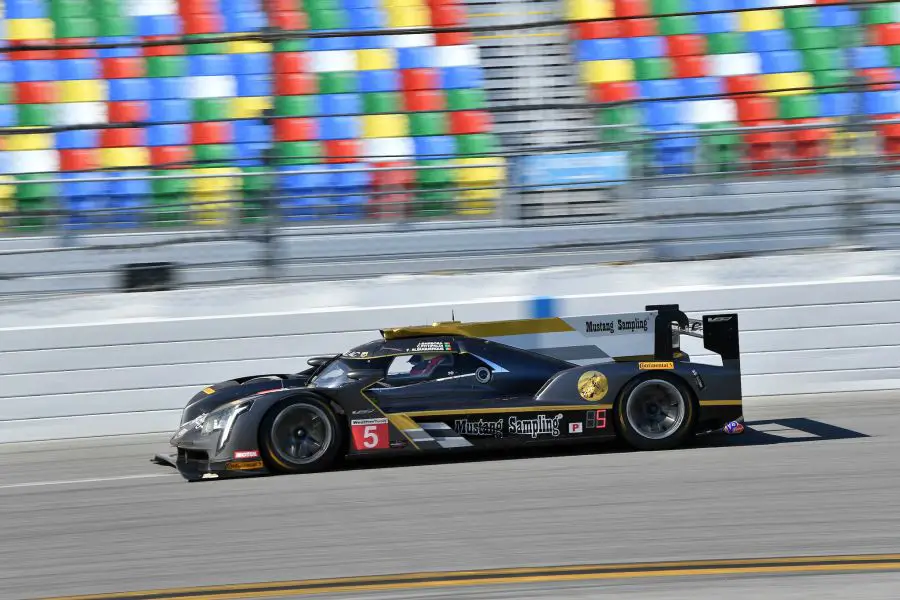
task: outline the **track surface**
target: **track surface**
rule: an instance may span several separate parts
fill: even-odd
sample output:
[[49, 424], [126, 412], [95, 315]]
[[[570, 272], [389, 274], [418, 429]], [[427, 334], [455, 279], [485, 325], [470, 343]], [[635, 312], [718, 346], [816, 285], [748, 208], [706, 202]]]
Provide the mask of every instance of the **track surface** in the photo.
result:
[[[188, 484], [172, 471], [147, 462], [154, 451], [165, 449], [165, 437], [0, 446], [0, 598], [21, 598], [204, 585], [424, 571], [644, 561], [900, 552], [900, 414], [897, 393], [747, 401], [746, 417], [755, 428], [772, 432], [720, 439], [710, 446], [663, 453], [622, 452], [612, 448], [522, 455], [507, 460], [377, 463], [328, 474]], [[878, 598], [900, 589], [900, 573], [690, 579], [686, 578], [415, 591], [366, 596], [370, 598], [588, 598], [605, 589], [611, 597], [678, 598], [749, 597], [828, 597], [831, 592]]]

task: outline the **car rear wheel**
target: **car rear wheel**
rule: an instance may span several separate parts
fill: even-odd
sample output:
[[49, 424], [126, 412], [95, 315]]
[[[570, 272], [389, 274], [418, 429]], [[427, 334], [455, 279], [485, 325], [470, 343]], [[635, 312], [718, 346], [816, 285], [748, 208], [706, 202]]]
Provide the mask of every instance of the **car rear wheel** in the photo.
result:
[[265, 461], [271, 470], [281, 473], [306, 473], [326, 470], [332, 467], [340, 457], [343, 442], [344, 432], [337, 418], [327, 405], [314, 398], [293, 398], [278, 404], [269, 411], [261, 422], [260, 431], [260, 443]]
[[691, 434], [694, 422], [695, 408], [691, 395], [686, 385], [675, 377], [648, 374], [637, 378], [628, 384], [623, 390], [616, 407], [616, 418], [620, 434], [632, 447], [642, 450], [659, 450], [670, 449], [681, 445]]

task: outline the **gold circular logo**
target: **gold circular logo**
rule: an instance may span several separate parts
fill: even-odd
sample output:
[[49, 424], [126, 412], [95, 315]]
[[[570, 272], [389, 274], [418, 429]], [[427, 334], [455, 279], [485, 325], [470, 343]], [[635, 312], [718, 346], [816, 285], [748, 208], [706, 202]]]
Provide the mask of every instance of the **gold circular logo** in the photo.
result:
[[608, 381], [605, 375], [597, 371], [587, 371], [581, 375], [578, 381], [578, 391], [582, 398], [588, 401], [599, 401], [608, 393]]

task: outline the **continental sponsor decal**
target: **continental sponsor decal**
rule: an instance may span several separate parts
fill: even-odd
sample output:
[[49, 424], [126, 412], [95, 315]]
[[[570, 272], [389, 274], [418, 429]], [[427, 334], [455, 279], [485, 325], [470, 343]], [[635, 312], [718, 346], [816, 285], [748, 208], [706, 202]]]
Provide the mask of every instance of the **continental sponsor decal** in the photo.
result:
[[213, 387], [208, 387], [203, 390], [203, 391], [205, 394], [210, 395], [214, 393], [215, 391]]
[[669, 370], [674, 369], [674, 363], [670, 361], [658, 361], [656, 362], [651, 361], [647, 362], [640, 362], [638, 366], [640, 370]]
[[597, 371], [587, 371], [580, 376], [577, 385], [580, 396], [585, 400], [593, 402], [598, 401], [604, 398], [608, 392], [608, 381], [605, 375]]
[[261, 469], [264, 465], [262, 460], [256, 460], [254, 461], [231, 461], [226, 464], [226, 470], [250, 470]]

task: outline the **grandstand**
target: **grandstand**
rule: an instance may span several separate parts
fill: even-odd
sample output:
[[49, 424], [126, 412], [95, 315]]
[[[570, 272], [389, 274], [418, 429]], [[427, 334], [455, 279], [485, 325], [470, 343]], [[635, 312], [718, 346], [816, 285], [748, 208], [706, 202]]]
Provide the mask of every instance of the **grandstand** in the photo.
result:
[[[844, 120], [859, 115], [887, 121], [900, 115], [896, 86], [900, 55], [900, 3], [814, 0], [569, 0], [530, 2], [440, 0], [3, 0], [0, 33], [7, 43], [0, 57], [0, 206], [5, 234], [32, 234], [68, 229], [88, 232], [183, 225], [219, 228], [237, 222], [258, 222], [273, 208], [282, 223], [365, 222], [386, 217], [420, 220], [496, 217], [502, 206], [530, 191], [522, 182], [537, 163], [517, 160], [567, 152], [627, 152], [626, 178], [736, 171], [807, 173], [847, 154]], [[588, 186], [535, 187], [546, 195], [579, 195], [600, 205], [620, 180], [599, 177]], [[883, 149], [892, 154], [900, 143], [900, 123], [877, 126]], [[560, 58], [550, 66], [528, 47]]]

